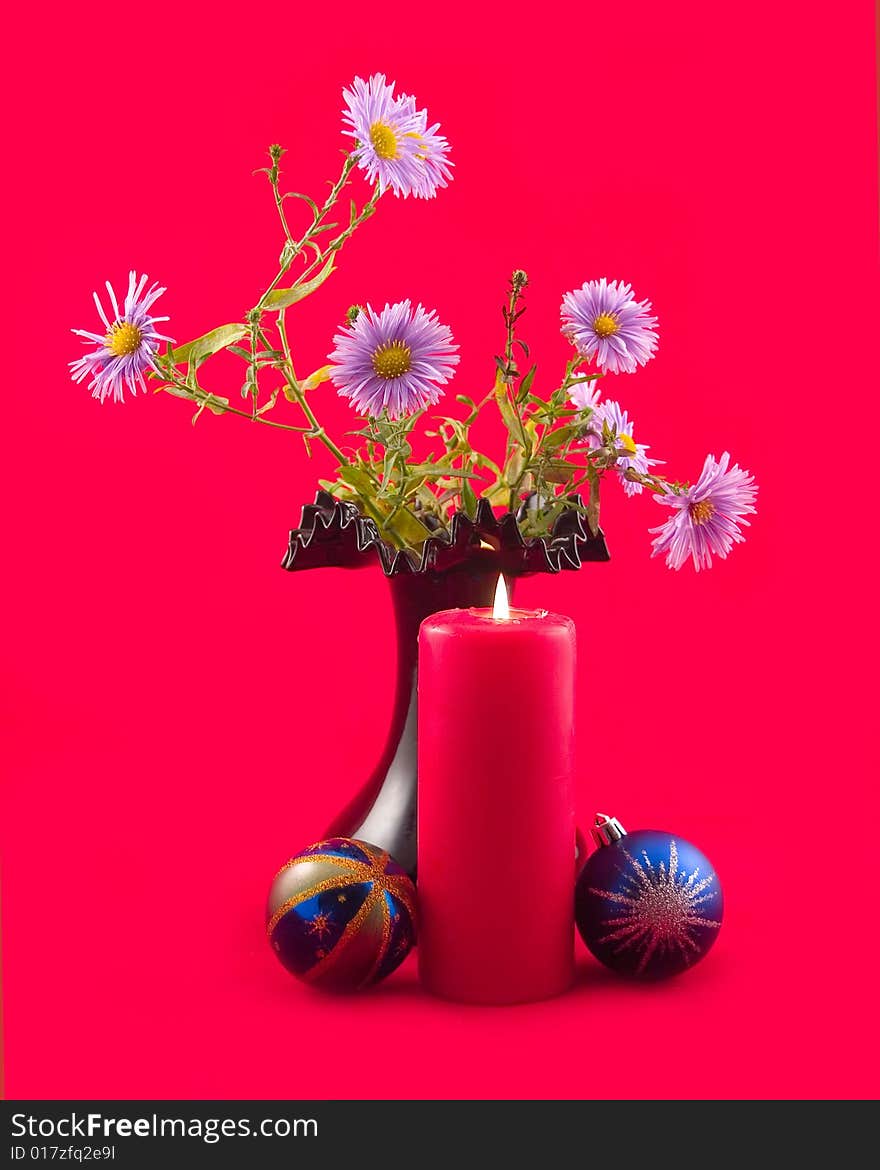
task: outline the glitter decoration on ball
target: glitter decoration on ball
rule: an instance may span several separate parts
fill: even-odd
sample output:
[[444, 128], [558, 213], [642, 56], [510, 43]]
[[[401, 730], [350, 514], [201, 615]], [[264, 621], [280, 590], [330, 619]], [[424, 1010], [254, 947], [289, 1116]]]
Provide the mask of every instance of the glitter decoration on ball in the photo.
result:
[[708, 859], [692, 844], [671, 834], [653, 830], [642, 830], [627, 834], [617, 819], [599, 814], [592, 835], [598, 848], [588, 859], [578, 879], [576, 891], [576, 922], [583, 940], [597, 959], [614, 972], [646, 979], [660, 979], [683, 972], [701, 960], [713, 945], [723, 921], [723, 897], [720, 884]]
[[345, 838], [332, 838], [312, 845], [289, 860], [274, 878], [267, 906], [267, 932], [270, 943], [283, 965], [300, 980], [333, 991], [357, 991], [379, 982], [399, 966], [414, 945], [417, 920], [415, 886], [407, 874], [385, 851], [362, 841]]

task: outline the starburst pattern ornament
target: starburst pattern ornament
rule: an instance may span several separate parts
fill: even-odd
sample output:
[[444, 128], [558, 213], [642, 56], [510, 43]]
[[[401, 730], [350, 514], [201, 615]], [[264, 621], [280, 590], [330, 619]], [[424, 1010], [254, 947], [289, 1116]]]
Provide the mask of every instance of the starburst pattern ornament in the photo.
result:
[[580, 933], [592, 953], [609, 968], [620, 973], [643, 978], [662, 978], [685, 971], [703, 958], [715, 941], [723, 918], [723, 898], [720, 885], [708, 859], [688, 842], [664, 832], [644, 830], [627, 835], [618, 821], [600, 815], [593, 836], [600, 848], [590, 857], [577, 882], [576, 919]]

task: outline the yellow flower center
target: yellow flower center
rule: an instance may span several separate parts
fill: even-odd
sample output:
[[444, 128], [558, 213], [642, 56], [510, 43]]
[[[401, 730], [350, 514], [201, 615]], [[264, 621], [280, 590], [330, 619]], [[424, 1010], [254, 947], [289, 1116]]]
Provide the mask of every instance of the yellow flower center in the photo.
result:
[[383, 159], [392, 160], [398, 157], [398, 147], [397, 138], [392, 128], [383, 122], [377, 121], [370, 128], [370, 140], [376, 154]]
[[602, 337], [606, 337], [612, 335], [618, 331], [620, 327], [618, 322], [613, 315], [606, 313], [602, 313], [594, 320], [593, 327], [595, 333]]
[[123, 321], [114, 323], [107, 334], [104, 342], [114, 356], [123, 357], [135, 353], [138, 349], [142, 339], [142, 334], [139, 328], [131, 323]]
[[411, 348], [402, 341], [396, 340], [387, 343], [378, 348], [373, 354], [371, 360], [374, 371], [379, 377], [388, 380], [402, 376], [410, 369], [411, 361]]
[[704, 525], [712, 516], [716, 510], [715, 505], [708, 499], [691, 504], [689, 509], [692, 520], [697, 525]]

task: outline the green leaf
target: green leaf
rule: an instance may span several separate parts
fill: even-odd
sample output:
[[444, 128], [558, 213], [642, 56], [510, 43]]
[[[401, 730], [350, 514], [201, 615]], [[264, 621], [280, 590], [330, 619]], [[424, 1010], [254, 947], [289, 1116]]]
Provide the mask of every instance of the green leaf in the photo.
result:
[[531, 450], [531, 445], [516, 413], [506, 395], [497, 399], [500, 410], [507, 429], [516, 441], [530, 454]]
[[511, 453], [507, 461], [505, 472], [505, 479], [510, 487], [514, 487], [518, 481], [523, 472], [524, 466], [524, 461], [522, 452], [519, 448], [515, 448]]
[[382, 479], [383, 485], [379, 495], [385, 495], [389, 494], [390, 484], [391, 479], [395, 476], [395, 470], [398, 460], [398, 456], [395, 451], [386, 449], [383, 463], [382, 474]]
[[188, 391], [172, 383], [158, 386], [155, 392], [164, 391], [174, 396], [188, 400], [192, 400], [193, 395]]
[[546, 462], [546, 466], [552, 469], [566, 471], [573, 474], [584, 471], [582, 464], [563, 459], [553, 459]]
[[168, 357], [177, 365], [188, 363], [194, 369], [209, 357], [243, 338], [248, 332], [248, 327], [240, 322], [219, 327], [194, 340], [172, 350], [169, 346]]
[[521, 381], [519, 388], [519, 394], [521, 398], [529, 394], [537, 369], [536, 365], [532, 365]]
[[332, 256], [326, 263], [316, 277], [309, 281], [286, 288], [278, 288], [269, 293], [260, 306], [264, 309], [270, 311], [276, 311], [294, 304], [308, 296], [319, 288], [334, 270], [334, 260]]
[[353, 488], [359, 493], [369, 496], [373, 494], [375, 487], [371, 478], [365, 471], [349, 466], [340, 466], [337, 470], [337, 475], [339, 479]]
[[263, 405], [256, 412], [258, 416], [262, 415], [273, 408], [277, 400], [279, 392], [277, 388], [272, 392], [268, 401]]
[[409, 545], [416, 547], [420, 546], [431, 534], [429, 530], [409, 512], [401, 508], [393, 517], [389, 517], [388, 529]]
[[207, 408], [216, 415], [221, 415], [225, 413], [226, 409], [229, 405], [229, 399], [201, 391], [198, 396], [199, 406], [191, 421], [194, 427], [203, 411]]
[[461, 486], [461, 498], [462, 508], [469, 517], [473, 518], [476, 512], [477, 504], [477, 498], [470, 484], [467, 480], [463, 480]]
[[509, 487], [502, 485], [487, 493], [486, 497], [493, 506], [506, 506], [509, 500]]
[[409, 512], [400, 506], [389, 513], [387, 503], [378, 499], [376, 486], [370, 476], [360, 468], [348, 466], [339, 466], [337, 470], [338, 480], [355, 491], [362, 506], [362, 510], [375, 521], [380, 528], [399, 543], [414, 547], [419, 547], [430, 534], [429, 530]]
[[565, 444], [575, 438], [582, 428], [581, 424], [574, 425], [568, 424], [557, 429], [544, 436], [542, 449], [551, 450], [557, 449]]
[[442, 463], [429, 463], [412, 465], [408, 464], [406, 468], [408, 475], [421, 476], [437, 478], [444, 477], [466, 480], [483, 478], [479, 473], [449, 468]]
[[580, 465], [566, 460], [556, 459], [547, 462], [543, 469], [544, 478], [550, 482], [558, 484], [566, 484], [585, 469]]
[[[599, 379], [604, 376], [601, 372], [599, 373], [593, 373], [585, 375], [570, 377], [567, 380], [567, 385], [569, 386]], [[558, 392], [564, 393], [564, 391], [562, 390]]]
[[207, 394], [204, 405], [216, 415], [221, 415], [225, 413], [225, 409], [229, 404], [229, 399], [224, 397], [216, 396], [212, 394]]
[[296, 192], [287, 192], [282, 196], [282, 200], [289, 198], [294, 198], [299, 199], [307, 203], [311, 209], [315, 222], [319, 217], [320, 213], [317, 205], [313, 199], [307, 195]]
[[325, 365], [316, 370], [301, 383], [301, 389], [306, 392], [314, 389], [330, 378], [330, 373], [333, 367], [330, 365]]

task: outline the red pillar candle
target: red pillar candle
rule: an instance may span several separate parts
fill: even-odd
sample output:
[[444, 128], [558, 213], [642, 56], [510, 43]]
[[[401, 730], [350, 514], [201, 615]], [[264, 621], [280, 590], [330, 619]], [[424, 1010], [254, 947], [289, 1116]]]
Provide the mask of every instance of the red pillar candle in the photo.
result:
[[574, 810], [573, 805], [573, 706], [576, 630], [570, 618], [541, 611], [511, 610], [506, 618], [486, 609], [441, 611], [422, 622], [419, 643], [419, 779], [418, 816], [419, 974], [424, 985], [433, 993], [461, 1001], [503, 1004], [541, 999], [565, 991], [573, 975]]

